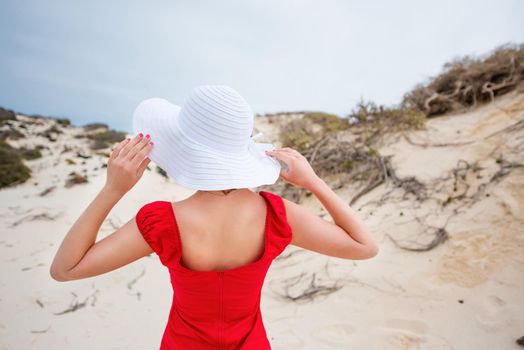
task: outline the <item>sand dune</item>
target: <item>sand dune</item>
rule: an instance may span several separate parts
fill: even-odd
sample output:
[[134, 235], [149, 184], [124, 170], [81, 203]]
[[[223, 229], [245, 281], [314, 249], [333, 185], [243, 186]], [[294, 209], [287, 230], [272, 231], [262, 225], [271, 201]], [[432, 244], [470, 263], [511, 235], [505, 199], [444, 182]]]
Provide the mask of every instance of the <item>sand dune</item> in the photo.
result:
[[[425, 185], [426, 199], [420, 203], [387, 182], [359, 199], [355, 204], [381, 246], [380, 254], [371, 260], [353, 261], [323, 256], [290, 245], [270, 268], [262, 292], [262, 311], [268, 335], [274, 349], [410, 349], [517, 349], [516, 340], [524, 335], [524, 94], [513, 92], [473, 111], [429, 119], [426, 129], [389, 135], [378, 152], [391, 156], [398, 177], [412, 176]], [[90, 150], [85, 139], [76, 138], [82, 128], [61, 126], [62, 132], [53, 143], [36, 133], [57, 123], [52, 120], [40, 119], [37, 124], [29, 124], [33, 119], [20, 116], [15, 126], [28, 137], [9, 142], [14, 146], [44, 144], [43, 158], [26, 162], [33, 171], [33, 177], [24, 184], [0, 190], [0, 255], [2, 260], [0, 278], [0, 349], [153, 349], [160, 340], [171, 304], [171, 289], [168, 273], [154, 254], [106, 275], [60, 284], [49, 277], [49, 266], [62, 237], [105, 182], [105, 154]], [[161, 176], [152, 163], [141, 181], [113, 210], [103, 225], [99, 240], [134, 216], [141, 205], [154, 200], [178, 201], [192, 192]], [[276, 142], [276, 128], [286, 117], [256, 119], [256, 128], [264, 133], [268, 141]], [[64, 187], [71, 171], [87, 175], [88, 183]], [[356, 191], [348, 184], [336, 191], [348, 200]], [[310, 196], [303, 204], [320, 213], [318, 200]], [[405, 250], [425, 246], [440, 237], [435, 247], [426, 251]]]

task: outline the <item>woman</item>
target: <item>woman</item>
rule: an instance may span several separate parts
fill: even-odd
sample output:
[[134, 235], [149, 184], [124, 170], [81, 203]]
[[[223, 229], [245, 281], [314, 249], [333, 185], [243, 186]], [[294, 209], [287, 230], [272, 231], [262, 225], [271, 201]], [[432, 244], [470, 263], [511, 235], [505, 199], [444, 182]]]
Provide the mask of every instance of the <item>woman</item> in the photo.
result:
[[[140, 103], [133, 116], [133, 125], [136, 136], [123, 141], [114, 148], [109, 159], [106, 184], [68, 232], [57, 252], [50, 270], [51, 277], [58, 281], [70, 281], [99, 275], [116, 269], [154, 252], [169, 270], [173, 289], [173, 303], [159, 349], [270, 349], [260, 310], [260, 293], [267, 270], [275, 258], [290, 244], [329, 256], [348, 259], [368, 259], [378, 254], [378, 246], [354, 210], [338, 197], [324, 181], [317, 176], [305, 157], [291, 148], [272, 149], [272, 145], [253, 142], [253, 114], [247, 102], [231, 87], [207, 85], [195, 88], [186, 100], [182, 108], [163, 99], [153, 98]], [[97, 242], [96, 237], [101, 225], [114, 205], [138, 182], [151, 159], [160, 166], [178, 183], [196, 191], [190, 197], [177, 202], [155, 201], [143, 205], [134, 217], [112, 234]], [[289, 183], [312, 192], [332, 216], [334, 223], [326, 221], [303, 207], [270, 192], [250, 190], [261, 185], [274, 183], [279, 176]], [[286, 165], [285, 171], [280, 162]]]

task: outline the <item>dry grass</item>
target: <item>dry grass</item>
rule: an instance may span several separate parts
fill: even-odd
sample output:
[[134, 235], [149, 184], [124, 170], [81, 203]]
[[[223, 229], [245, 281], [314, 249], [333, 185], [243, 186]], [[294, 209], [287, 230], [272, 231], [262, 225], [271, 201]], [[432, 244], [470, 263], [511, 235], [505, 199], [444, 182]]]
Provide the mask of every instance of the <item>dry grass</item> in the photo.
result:
[[429, 117], [455, 111], [462, 111], [466, 109], [475, 107], [477, 104], [492, 101], [496, 97], [513, 90], [519, 86], [524, 81], [524, 44], [514, 45], [507, 44], [499, 47], [488, 54], [477, 58], [470, 56], [458, 58], [444, 65], [442, 73], [425, 83], [417, 85], [414, 89], [405, 95], [402, 103], [403, 107], [415, 109], [422, 111]]

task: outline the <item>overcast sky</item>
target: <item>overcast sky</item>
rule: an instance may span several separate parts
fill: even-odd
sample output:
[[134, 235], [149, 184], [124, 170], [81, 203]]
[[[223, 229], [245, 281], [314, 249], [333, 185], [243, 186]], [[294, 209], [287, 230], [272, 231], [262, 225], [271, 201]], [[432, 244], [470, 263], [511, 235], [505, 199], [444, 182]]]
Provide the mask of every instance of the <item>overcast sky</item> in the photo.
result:
[[346, 115], [361, 97], [383, 104], [396, 104], [413, 85], [438, 73], [444, 63], [458, 56], [484, 54], [502, 43], [524, 43], [524, 0], [473, 1], [444, 0], [436, 1], [305, 1], [268, 0], [252, 1], [47, 1], [1, 0], [0, 5], [0, 105], [24, 113], [69, 117], [76, 126], [100, 120], [119, 130], [131, 131], [131, 113], [141, 100], [150, 97], [164, 97], [180, 105], [193, 86], [205, 84], [224, 84], [233, 87], [243, 95], [256, 113], [299, 110], [319, 110]]

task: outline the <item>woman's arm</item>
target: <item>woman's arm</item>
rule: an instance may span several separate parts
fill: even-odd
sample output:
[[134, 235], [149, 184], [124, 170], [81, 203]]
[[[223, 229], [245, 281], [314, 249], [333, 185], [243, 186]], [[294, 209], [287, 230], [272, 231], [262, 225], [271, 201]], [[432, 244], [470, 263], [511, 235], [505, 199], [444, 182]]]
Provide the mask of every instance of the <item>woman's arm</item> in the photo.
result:
[[319, 177], [317, 181], [313, 182], [308, 188], [318, 199], [329, 213], [336, 225], [340, 227], [356, 241], [361, 244], [370, 248], [370, 251], [378, 253], [378, 246], [371, 234], [367, 229], [364, 223], [360, 218], [357, 212], [346, 203]]
[[287, 181], [296, 186], [306, 188], [314, 194], [329, 213], [333, 219], [334, 223], [325, 220], [314, 214], [306, 208], [288, 200], [284, 199], [287, 219], [292, 229], [292, 240], [291, 244], [329, 256], [351, 259], [368, 259], [378, 254], [378, 245], [356, 212], [339, 197], [322, 179], [317, 176], [305, 157], [295, 150], [288, 147], [267, 152], [268, 155], [276, 157], [286, 163], [287, 171], [282, 170], [280, 175]]
[[113, 207], [139, 180], [150, 161], [147, 156], [152, 148], [148, 135], [144, 137], [140, 134], [133, 138], [124, 140], [115, 147], [108, 161], [107, 176], [106, 184], [69, 230], [62, 242], [55, 256], [50, 268], [50, 273], [53, 278], [60, 281], [83, 278], [109, 271], [128, 262], [132, 259], [136, 260], [143, 254], [151, 254], [151, 249], [143, 239], [140, 234], [133, 219], [111, 235], [96, 243], [97, 235], [103, 222]]

